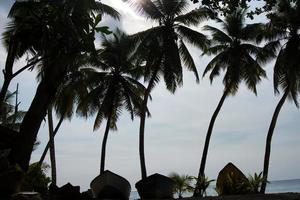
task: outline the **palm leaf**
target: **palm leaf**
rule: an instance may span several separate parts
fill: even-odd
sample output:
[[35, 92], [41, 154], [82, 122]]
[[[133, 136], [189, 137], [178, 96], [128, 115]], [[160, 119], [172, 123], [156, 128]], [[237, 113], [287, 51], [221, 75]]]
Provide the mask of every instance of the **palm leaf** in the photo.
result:
[[154, 3], [150, 0], [137, 1], [133, 0], [126, 0], [124, 1], [130, 2], [131, 6], [133, 6], [139, 14], [141, 14], [145, 16], [146, 18], [154, 20], [157, 20], [163, 17], [163, 14], [161, 12]]
[[199, 48], [203, 50], [206, 49], [206, 48], [209, 43], [209, 41], [205, 35], [196, 31], [193, 30], [187, 27], [179, 25], [176, 29], [180, 35], [182, 39]]
[[192, 56], [191, 55], [183, 41], [181, 39], [180, 43], [179, 50], [181, 57], [182, 60], [184, 64], [187, 68], [188, 70], [193, 71], [196, 78], [196, 82], [198, 83], [199, 81], [199, 77], [197, 69]]

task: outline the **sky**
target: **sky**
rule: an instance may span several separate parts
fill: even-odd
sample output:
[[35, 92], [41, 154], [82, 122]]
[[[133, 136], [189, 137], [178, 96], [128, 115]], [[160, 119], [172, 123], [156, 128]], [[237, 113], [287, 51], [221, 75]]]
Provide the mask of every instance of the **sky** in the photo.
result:
[[[154, 89], [149, 107], [152, 117], [146, 120], [145, 141], [145, 149], [148, 174], [159, 173], [166, 175], [172, 172], [197, 176], [206, 133], [210, 118], [218, 103], [223, 91], [222, 77], [217, 78], [211, 85], [208, 77], [203, 78], [197, 85], [191, 72], [184, 71], [184, 85], [173, 94], [168, 93], [163, 82]], [[266, 135], [273, 112], [281, 95], [274, 96], [272, 81], [272, 62], [265, 67], [268, 77], [258, 85], [258, 95], [256, 96], [242, 84], [236, 96], [227, 98], [216, 121], [210, 145], [206, 168], [206, 175], [211, 179], [216, 179], [218, 173], [228, 162], [232, 162], [247, 175], [262, 172]], [[75, 116], [71, 121], [64, 121], [55, 139], [56, 147], [58, 182], [59, 186], [70, 182], [74, 185], [80, 185], [83, 191], [88, 189], [91, 180], [99, 174], [101, 142], [104, 131], [104, 123], [99, 130], [93, 132], [93, 118], [83, 119]], [[300, 161], [299, 157], [300, 147], [300, 136], [299, 111], [292, 102], [286, 102], [279, 116], [272, 143], [272, 149], [269, 173], [269, 180], [279, 180], [300, 178]], [[139, 119], [137, 118], [132, 122], [128, 113], [124, 112], [118, 122], [118, 131], [110, 132], [107, 145], [107, 153], [106, 168], [128, 179], [133, 189], [135, 183], [141, 178], [139, 161], [138, 144]], [[120, 23], [106, 17], [101, 24], [110, 26], [112, 30], [117, 27], [121, 28], [129, 33], [133, 33], [150, 28], [155, 25], [135, 13], [131, 7], [120, 0], [103, 0], [102, 2], [111, 5], [123, 15]], [[24, 111], [29, 107], [37, 86], [36, 73], [27, 71], [17, 77], [10, 86], [11, 91], [15, 90], [17, 82], [19, 84], [21, 107]], [[31, 162], [38, 161], [48, 139], [47, 123], [43, 122], [37, 138], [41, 143], [37, 150], [33, 152]], [[3, 33], [7, 19], [7, 14], [14, 0], [0, 0], [0, 33]], [[201, 56], [201, 52], [190, 46], [191, 52], [195, 60], [199, 74], [203, 73], [205, 67], [211, 58]], [[6, 52], [1, 42], [0, 47], [0, 69], [4, 68]], [[25, 65], [26, 56], [15, 63], [15, 69]], [[0, 77], [0, 84], [4, 80], [1, 72]], [[201, 26], [192, 28], [201, 31]], [[49, 163], [48, 156], [45, 161]], [[212, 24], [209, 20], [206, 24]], [[98, 46], [101, 41], [97, 41]]]

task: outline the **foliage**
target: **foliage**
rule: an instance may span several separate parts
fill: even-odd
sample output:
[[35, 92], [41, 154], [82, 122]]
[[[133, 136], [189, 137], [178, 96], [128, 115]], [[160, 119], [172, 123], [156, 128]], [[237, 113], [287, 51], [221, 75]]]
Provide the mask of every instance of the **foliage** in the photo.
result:
[[[207, 7], [210, 9], [214, 10], [216, 12], [220, 13], [225, 16], [229, 14], [232, 14], [237, 9], [241, 9], [239, 8], [245, 9], [249, 9], [250, 6], [257, 5], [253, 9], [247, 13], [247, 16], [253, 19], [253, 16], [256, 15], [272, 11], [273, 8], [280, 3], [280, 0], [264, 0], [264, 2], [262, 5], [261, 0], [200, 0], [202, 6]], [[200, 1], [198, 0], [190, 0], [194, 3], [198, 3]], [[297, 0], [289, 0], [289, 2], [294, 3], [298, 2], [297, 1]]]
[[49, 168], [49, 164], [48, 166], [45, 162], [41, 165], [37, 164], [39, 163], [34, 163], [32, 164], [31, 164], [27, 172], [26, 172], [22, 187], [22, 190], [25, 191], [34, 191], [43, 194], [48, 191], [48, 186], [51, 181], [49, 177], [47, 177], [46, 172]]
[[8, 91], [8, 93], [6, 94], [4, 102], [0, 104], [0, 125], [4, 126], [13, 130], [18, 131], [23, 118], [26, 112], [18, 110], [19, 101], [14, 104], [16, 105], [12, 105], [12, 102], [15, 97], [16, 96], [18, 91], [16, 91], [12, 93]]
[[209, 181], [208, 177], [202, 176], [199, 177], [201, 178], [197, 177], [193, 177], [196, 182], [195, 190], [198, 189], [196, 190], [201, 190], [196, 192], [202, 196], [200, 197], [205, 196], [206, 196], [206, 191], [210, 184], [210, 183], [215, 181], [214, 179], [210, 180]]
[[211, 72], [209, 77], [212, 83], [214, 78], [220, 74], [221, 70], [225, 70], [225, 74], [223, 79], [223, 83], [228, 94], [235, 94], [237, 91], [241, 82], [244, 82], [248, 88], [256, 94], [257, 93], [256, 86], [261, 80], [261, 78], [266, 77], [266, 73], [260, 64], [262, 64], [274, 57], [274, 50], [268, 46], [268, 55], [265, 48], [262, 48], [255, 44], [256, 39], [262, 31], [262, 24], [245, 24], [245, 14], [246, 10], [238, 10], [230, 15], [226, 16], [225, 20], [217, 18], [216, 20], [223, 28], [223, 30], [207, 25], [204, 28], [212, 33], [212, 45], [203, 53], [207, 55], [215, 55], [213, 59], [207, 65], [203, 74], [204, 77], [209, 71]]
[[175, 193], [177, 193], [179, 198], [182, 198], [183, 193], [187, 192], [191, 192], [195, 189], [192, 186], [192, 182], [194, 178], [192, 176], [186, 175], [180, 175], [174, 172], [169, 175], [169, 177], [173, 180], [174, 180], [176, 184], [174, 190]]
[[131, 46], [131, 40], [126, 34], [119, 30], [117, 30], [112, 37], [103, 36], [102, 49], [97, 51], [100, 60], [102, 64], [100, 66], [93, 68], [84, 68], [80, 71], [86, 76], [85, 82], [89, 92], [85, 97], [83, 97], [79, 103], [77, 113], [86, 117], [96, 113], [96, 117], [94, 125], [94, 130], [99, 128], [104, 118], [112, 117], [111, 118], [110, 128], [115, 129], [117, 128], [116, 123], [120, 115], [123, 107], [130, 112], [131, 118], [133, 119], [135, 115], [138, 115], [142, 100], [142, 96], [145, 90], [144, 86], [135, 79], [135, 76], [140, 67], [140, 66]]
[[248, 179], [249, 181], [249, 189], [251, 193], [255, 193], [255, 194], [259, 193], [262, 183], [266, 180], [265, 179], [262, 175], [262, 172], [258, 174], [256, 173], [255, 172], [254, 176], [249, 175]]
[[[189, 12], [185, 12], [189, 4], [187, 0], [183, 0], [179, 1], [175, 0], [157, 2], [152, 0], [138, 1], [129, 0], [138, 12], [149, 20], [155, 22], [159, 25], [146, 30], [132, 35], [136, 42], [141, 47], [140, 52], [144, 51], [145, 48], [151, 50], [145, 52], [149, 54], [146, 55], [147, 67], [153, 68], [155, 66], [160, 67], [159, 72], [163, 77], [168, 90], [174, 93], [177, 87], [183, 84], [182, 66], [195, 74], [196, 80], [198, 82], [199, 78], [196, 66], [187, 45], [188, 43], [201, 49], [205, 49], [209, 42], [205, 35], [197, 31], [190, 28], [190, 26], [195, 26], [199, 24], [210, 16], [210, 11], [206, 9], [196, 9]], [[149, 74], [145, 74], [147, 80], [151, 77], [151, 73], [149, 73], [154, 71], [146, 68], [145, 72]], [[162, 64], [158, 65], [157, 66], [157, 62]]]

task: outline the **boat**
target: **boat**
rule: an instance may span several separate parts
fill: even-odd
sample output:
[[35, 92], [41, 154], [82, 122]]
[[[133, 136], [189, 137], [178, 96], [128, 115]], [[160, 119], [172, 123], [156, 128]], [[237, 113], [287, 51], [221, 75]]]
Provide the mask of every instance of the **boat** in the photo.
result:
[[135, 186], [138, 191], [139, 195], [141, 199], [172, 199], [174, 191], [175, 183], [172, 179], [163, 175], [159, 174], [156, 173], [148, 177], [137, 182]]
[[90, 185], [94, 198], [101, 199], [129, 199], [131, 188], [130, 183], [124, 178], [110, 171], [107, 170], [105, 171], [95, 178], [93, 180], [90, 184]]

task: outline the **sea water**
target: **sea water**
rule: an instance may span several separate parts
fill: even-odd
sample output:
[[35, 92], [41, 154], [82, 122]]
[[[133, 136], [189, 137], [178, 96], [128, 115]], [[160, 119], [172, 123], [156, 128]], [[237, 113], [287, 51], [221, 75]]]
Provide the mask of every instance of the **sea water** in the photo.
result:
[[[271, 181], [267, 186], [266, 193], [277, 193], [296, 192], [300, 192], [300, 179], [295, 179], [293, 180], [289, 180]], [[211, 185], [207, 190], [207, 196], [216, 196], [217, 194], [215, 190], [215, 185]], [[139, 199], [139, 195], [138, 195], [137, 191], [132, 191], [130, 197], [131, 200]], [[191, 193], [187, 193], [182, 196], [187, 197], [192, 196], [192, 194]]]

